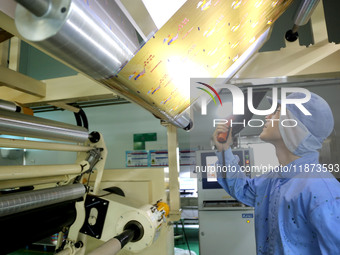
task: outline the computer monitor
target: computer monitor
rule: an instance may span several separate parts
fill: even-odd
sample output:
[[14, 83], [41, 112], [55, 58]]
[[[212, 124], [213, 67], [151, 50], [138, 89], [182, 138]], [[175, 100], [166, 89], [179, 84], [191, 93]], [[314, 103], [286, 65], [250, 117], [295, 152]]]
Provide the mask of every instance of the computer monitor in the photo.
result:
[[[197, 166], [204, 171], [201, 171], [200, 175], [202, 179], [202, 188], [205, 189], [222, 189], [222, 188], [217, 181], [217, 173], [215, 167], [217, 160], [216, 151], [198, 151], [197, 159]], [[246, 149], [236, 149], [232, 150], [233, 154], [239, 156], [239, 166], [251, 166], [253, 162], [253, 153], [251, 147]], [[247, 172], [246, 175], [250, 176], [250, 172]]]

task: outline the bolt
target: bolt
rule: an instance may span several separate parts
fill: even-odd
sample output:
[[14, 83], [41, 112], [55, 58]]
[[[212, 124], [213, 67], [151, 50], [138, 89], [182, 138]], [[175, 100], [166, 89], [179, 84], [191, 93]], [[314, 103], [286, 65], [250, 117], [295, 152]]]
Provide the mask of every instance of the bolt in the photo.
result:
[[75, 248], [79, 249], [77, 248], [82, 248], [83, 246], [83, 242], [81, 241], [77, 241], [79, 242], [75, 243], [74, 247], [75, 245]]

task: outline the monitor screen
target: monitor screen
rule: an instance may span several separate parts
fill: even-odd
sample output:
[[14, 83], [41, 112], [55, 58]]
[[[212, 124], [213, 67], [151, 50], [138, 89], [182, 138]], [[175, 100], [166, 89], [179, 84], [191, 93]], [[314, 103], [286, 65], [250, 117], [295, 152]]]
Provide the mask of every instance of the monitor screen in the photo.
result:
[[[202, 152], [201, 151], [200, 156], [202, 175], [202, 185], [203, 189], [222, 189], [222, 188], [217, 181], [217, 173], [215, 167], [216, 162], [217, 163], [218, 159], [216, 155], [215, 151], [210, 151], [208, 152]], [[240, 160], [238, 164], [243, 165], [244, 163], [244, 151], [248, 151], [247, 150], [241, 149], [236, 149], [238, 150], [233, 150], [233, 154], [238, 156]], [[249, 156], [249, 151], [245, 153]]]
[[205, 169], [207, 169], [207, 182], [217, 182], [217, 174], [215, 170], [214, 172], [215, 165], [218, 159], [217, 160], [217, 156], [207, 156], [206, 159], [206, 165], [209, 166]]

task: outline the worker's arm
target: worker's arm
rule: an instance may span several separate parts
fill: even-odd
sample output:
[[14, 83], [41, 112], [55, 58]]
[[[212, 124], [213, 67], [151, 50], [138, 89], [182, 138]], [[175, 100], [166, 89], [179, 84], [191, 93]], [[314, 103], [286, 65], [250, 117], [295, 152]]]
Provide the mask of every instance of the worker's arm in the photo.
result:
[[216, 168], [217, 170], [218, 183], [233, 197], [243, 203], [250, 206], [255, 206], [255, 198], [256, 192], [254, 180], [249, 178], [242, 172], [238, 163], [239, 160], [237, 156], [233, 155], [231, 149], [229, 148], [225, 152], [225, 164], [223, 164], [222, 156], [222, 152], [216, 152], [218, 159], [217, 165], [220, 166]]
[[239, 160], [238, 157], [233, 155], [231, 151], [230, 146], [232, 143], [232, 139], [231, 135], [226, 137], [228, 141], [222, 142], [219, 141], [219, 135], [222, 133], [227, 133], [231, 134], [231, 130], [225, 125], [218, 125], [213, 135], [214, 142], [218, 151], [216, 154], [218, 158], [217, 166], [217, 175], [219, 184], [232, 196], [236, 199], [245, 204], [251, 206], [255, 206], [255, 198], [256, 192], [254, 180], [247, 177], [242, 173], [239, 165], [238, 164]]
[[335, 199], [329, 200], [326, 201], [313, 210], [310, 215], [310, 220], [316, 231], [315, 235], [315, 239], [318, 243], [322, 254], [340, 254], [340, 237], [339, 233], [340, 225], [340, 198], [336, 197]]

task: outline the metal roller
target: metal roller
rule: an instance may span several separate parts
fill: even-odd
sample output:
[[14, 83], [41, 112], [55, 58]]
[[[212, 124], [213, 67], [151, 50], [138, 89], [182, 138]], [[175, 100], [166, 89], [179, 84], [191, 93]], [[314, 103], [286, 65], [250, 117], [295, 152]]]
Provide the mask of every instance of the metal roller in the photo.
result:
[[12, 148], [33, 149], [41, 150], [62, 151], [68, 151], [81, 152], [85, 152], [89, 151], [94, 148], [91, 146], [87, 146], [71, 144], [58, 143], [34, 141], [15, 139], [4, 138], [0, 138], [0, 147], [7, 148]]
[[[135, 45], [131, 48], [127, 47], [123, 40], [134, 41], [128, 37], [128, 32], [116, 35], [84, 5], [83, 1], [77, 0], [69, 0], [51, 1], [48, 12], [42, 17], [36, 16], [37, 10], [32, 10], [33, 7], [42, 2], [41, 0], [21, 1], [17, 0], [19, 4], [26, 3], [22, 6], [18, 5], [16, 11], [16, 17], [15, 21], [20, 34], [27, 39], [34, 42], [51, 53], [82, 72], [92, 77], [97, 80], [108, 78], [117, 74], [121, 67], [134, 56], [134, 51], [138, 49], [140, 45]], [[46, 7], [39, 4], [42, 13], [46, 11]], [[116, 9], [120, 10], [118, 5]], [[114, 1], [110, 1], [115, 5]], [[125, 17], [122, 12], [122, 17]]]
[[26, 211], [54, 204], [77, 199], [81, 197], [85, 194], [86, 190], [85, 186], [81, 184], [75, 184], [53, 188], [25, 192], [21, 192], [13, 194], [5, 195], [0, 196], [0, 217], [8, 215]]
[[297, 40], [299, 36], [298, 31], [300, 26], [306, 25], [309, 21], [312, 15], [320, 0], [302, 0], [300, 5], [295, 15], [294, 20], [294, 24], [292, 29], [287, 31], [285, 35], [286, 40], [290, 41], [288, 42], [293, 42]]
[[[135, 40], [131, 34], [131, 29], [135, 32], [134, 28], [114, 1], [110, 1], [110, 4], [116, 12], [115, 17], [108, 17], [112, 19], [119, 17], [125, 22], [120, 22], [115, 29], [110, 30], [108, 26], [97, 17], [95, 13], [80, 0], [69, 0], [51, 1], [48, 12], [45, 6], [41, 6], [41, 10], [32, 10], [36, 2], [44, 2], [41, 0], [32, 1], [16, 0], [19, 3], [16, 9], [15, 18], [16, 27], [22, 36], [74, 68], [98, 81], [110, 89], [143, 107], [159, 118], [167, 121], [181, 128], [187, 130], [192, 127], [192, 122], [188, 113], [185, 112], [174, 117], [154, 106], [142, 98], [135, 94], [125, 85], [119, 82], [115, 84], [106, 84], [107, 80], [117, 75], [124, 65], [132, 59], [139, 48], [139, 42]], [[97, 1], [96, 4], [101, 5], [105, 1]], [[44, 15], [40, 17], [41, 13], [45, 13]]]
[[14, 135], [18, 136], [31, 137], [54, 140], [60, 140], [72, 142], [85, 142], [88, 138], [88, 130], [82, 127], [81, 127], [41, 118], [0, 109], [0, 133], [3, 134]]
[[310, 20], [311, 16], [312, 15], [320, 0], [303, 0], [295, 16], [294, 20], [294, 24], [297, 26], [302, 26], [306, 24]]
[[14, 112], [20, 112], [20, 107], [15, 104], [15, 103], [3, 100], [0, 99], [0, 109], [1, 109]]

